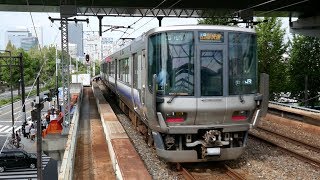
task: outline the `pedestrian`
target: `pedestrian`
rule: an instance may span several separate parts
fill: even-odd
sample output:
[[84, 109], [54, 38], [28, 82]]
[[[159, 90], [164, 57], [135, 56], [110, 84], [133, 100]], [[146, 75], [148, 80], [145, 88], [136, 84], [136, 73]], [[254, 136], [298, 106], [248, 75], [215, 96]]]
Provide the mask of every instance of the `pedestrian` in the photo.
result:
[[30, 131], [31, 141], [35, 141], [36, 131], [36, 130], [32, 124]]
[[19, 148], [20, 146], [21, 137], [19, 135], [17, 131], [16, 132], [16, 147]]
[[51, 114], [53, 115], [55, 113], [55, 109], [53, 104], [51, 107]]
[[25, 138], [26, 136], [25, 128], [26, 124], [26, 120], [22, 125], [22, 133]]
[[42, 130], [46, 129], [47, 127], [47, 120], [46, 119], [42, 119], [42, 123], [41, 121], [42, 126]]
[[25, 129], [25, 134], [28, 140], [30, 137], [30, 128], [31, 128], [30, 124], [26, 124]]
[[48, 125], [50, 122], [50, 115], [51, 113], [49, 109], [48, 112], [45, 118], [47, 122]]

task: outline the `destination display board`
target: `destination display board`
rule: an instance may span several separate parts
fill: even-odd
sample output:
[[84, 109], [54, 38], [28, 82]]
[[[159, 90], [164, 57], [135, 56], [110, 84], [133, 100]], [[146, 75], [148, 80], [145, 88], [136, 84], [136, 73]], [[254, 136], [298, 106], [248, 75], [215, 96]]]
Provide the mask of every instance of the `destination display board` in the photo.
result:
[[199, 32], [199, 38], [200, 42], [208, 42], [223, 43], [224, 41], [224, 33], [222, 32]]

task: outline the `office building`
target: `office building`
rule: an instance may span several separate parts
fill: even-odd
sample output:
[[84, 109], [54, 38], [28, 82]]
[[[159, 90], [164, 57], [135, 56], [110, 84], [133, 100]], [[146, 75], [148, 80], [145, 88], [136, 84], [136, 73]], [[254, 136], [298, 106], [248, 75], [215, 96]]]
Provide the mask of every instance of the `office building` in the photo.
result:
[[24, 37], [26, 38], [22, 38], [21, 41], [21, 48], [25, 50], [25, 51], [29, 51], [30, 49], [38, 46], [39, 45], [38, 38], [36, 37]]
[[7, 35], [5, 46], [6, 47], [9, 41], [10, 41], [12, 45], [13, 45], [17, 48], [21, 48], [21, 41], [24, 37], [25, 38], [31, 37], [31, 33], [27, 30], [29, 29], [24, 28], [22, 29], [12, 30], [8, 30], [6, 33]]
[[82, 57], [84, 56], [83, 43], [83, 24], [81, 23], [69, 23], [68, 26], [68, 42], [72, 44], [76, 44], [77, 54], [78, 57]]

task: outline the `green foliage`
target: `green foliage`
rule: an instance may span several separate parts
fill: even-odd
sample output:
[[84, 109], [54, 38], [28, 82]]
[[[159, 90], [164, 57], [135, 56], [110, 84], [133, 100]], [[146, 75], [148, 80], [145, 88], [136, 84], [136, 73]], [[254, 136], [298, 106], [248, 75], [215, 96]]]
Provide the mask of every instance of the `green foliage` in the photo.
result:
[[233, 25], [232, 20], [231, 18], [215, 17], [211, 18], [206, 18], [198, 20], [198, 24], [204, 24], [219, 25], [227, 25], [231, 26]]
[[96, 75], [100, 74], [100, 63], [97, 61], [96, 60], [95, 67], [95, 73]]
[[207, 15], [212, 18], [206, 18], [198, 20], [198, 24], [202, 24], [219, 25], [223, 25], [234, 26], [233, 19], [234, 18], [224, 17], [222, 16], [226, 13], [224, 12], [220, 13], [220, 12], [216, 10], [213, 10], [206, 13], [208, 13]]
[[258, 19], [258, 21], [266, 21], [263, 23], [259, 23], [256, 27], [256, 31], [258, 36], [257, 40], [258, 46], [259, 72], [260, 73], [265, 73], [269, 74], [270, 88], [270, 100], [275, 100], [276, 96], [281, 92], [286, 92], [289, 78], [287, 71], [287, 64], [283, 56], [287, 49], [288, 45], [284, 41], [285, 30], [281, 28], [281, 20], [277, 18], [273, 17], [269, 17], [262, 19]]
[[7, 45], [5, 50], [13, 52], [14, 51], [16, 51], [16, 48], [11, 42], [10, 40]]
[[309, 99], [308, 103], [313, 106], [317, 103], [318, 99], [317, 97], [319, 92], [320, 82], [320, 39], [312, 37], [304, 36], [295, 36], [293, 39], [291, 55], [289, 62], [290, 68], [289, 67], [290, 80], [290, 84], [291, 84], [290, 88], [293, 94], [300, 99], [304, 99], [305, 93], [305, 89], [307, 89], [307, 99]]

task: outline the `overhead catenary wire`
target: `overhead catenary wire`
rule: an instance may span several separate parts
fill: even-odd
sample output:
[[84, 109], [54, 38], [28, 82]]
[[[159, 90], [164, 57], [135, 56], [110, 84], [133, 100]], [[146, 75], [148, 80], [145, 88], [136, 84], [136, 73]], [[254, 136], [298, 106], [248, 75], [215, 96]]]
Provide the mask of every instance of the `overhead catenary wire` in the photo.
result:
[[[127, 38], [135, 32], [140, 29], [144, 26], [149, 23], [157, 17], [154, 17], [152, 18], [148, 21], [136, 29], [134, 29], [134, 31], [129, 34], [127, 34], [126, 39]], [[179, 0], [177, 1], [167, 8], [171, 9], [169, 8], [171, 8], [177, 4], [181, 1], [183, 0]], [[126, 30], [125, 33], [122, 33], [124, 34], [118, 39], [121, 39], [123, 35], [125, 35], [126, 34]], [[152, 9], [153, 10], [157, 8], [160, 4], [158, 6]], [[128, 26], [130, 27], [133, 25]], [[164, 1], [161, 3], [162, 4]]]
[[[151, 11], [155, 10], [157, 8], [165, 2], [168, 0], [163, 0], [163, 1], [158, 4], [158, 5], [151, 9]], [[130, 25], [127, 27], [132, 27], [134, 25], [142, 19], [145, 17], [142, 17], [140, 18], [134, 22]], [[116, 41], [116, 42], [120, 40], [124, 35], [126, 35], [129, 28], [127, 28], [123, 33], [119, 39], [117, 40]], [[134, 30], [133, 32], [126, 36], [126, 38], [134, 32], [136, 31]], [[146, 23], [146, 24], [150, 22], [151, 20], [150, 21]], [[177, 2], [182, 1], [180, 0]]]
[[[269, 10], [269, 11], [259, 13], [255, 16], [261, 16], [275, 11], [283, 9], [289, 7], [303, 3], [307, 2], [308, 1], [310, 0], [301, 0], [303, 1], [294, 2], [296, 3], [291, 3], [287, 5], [282, 6], [274, 9]], [[278, 0], [269, 0], [269, 1], [257, 4], [244, 9], [238, 10], [231, 14], [231, 15], [238, 14], [242, 12], [250, 10], [254, 10], [254, 8], [255, 8], [266, 5], [270, 3], [272, 3]], [[251, 16], [243, 16], [245, 17], [240, 17], [243, 19], [249, 18]]]
[[273, 12], [281, 9], [297, 5], [303, 3], [307, 2], [308, 1], [310, 0], [304, 0], [302, 1], [301, 1], [294, 3], [279, 7], [280, 8], [276, 8], [272, 10], [270, 10], [266, 12], [263, 12], [256, 15], [259, 16]]

